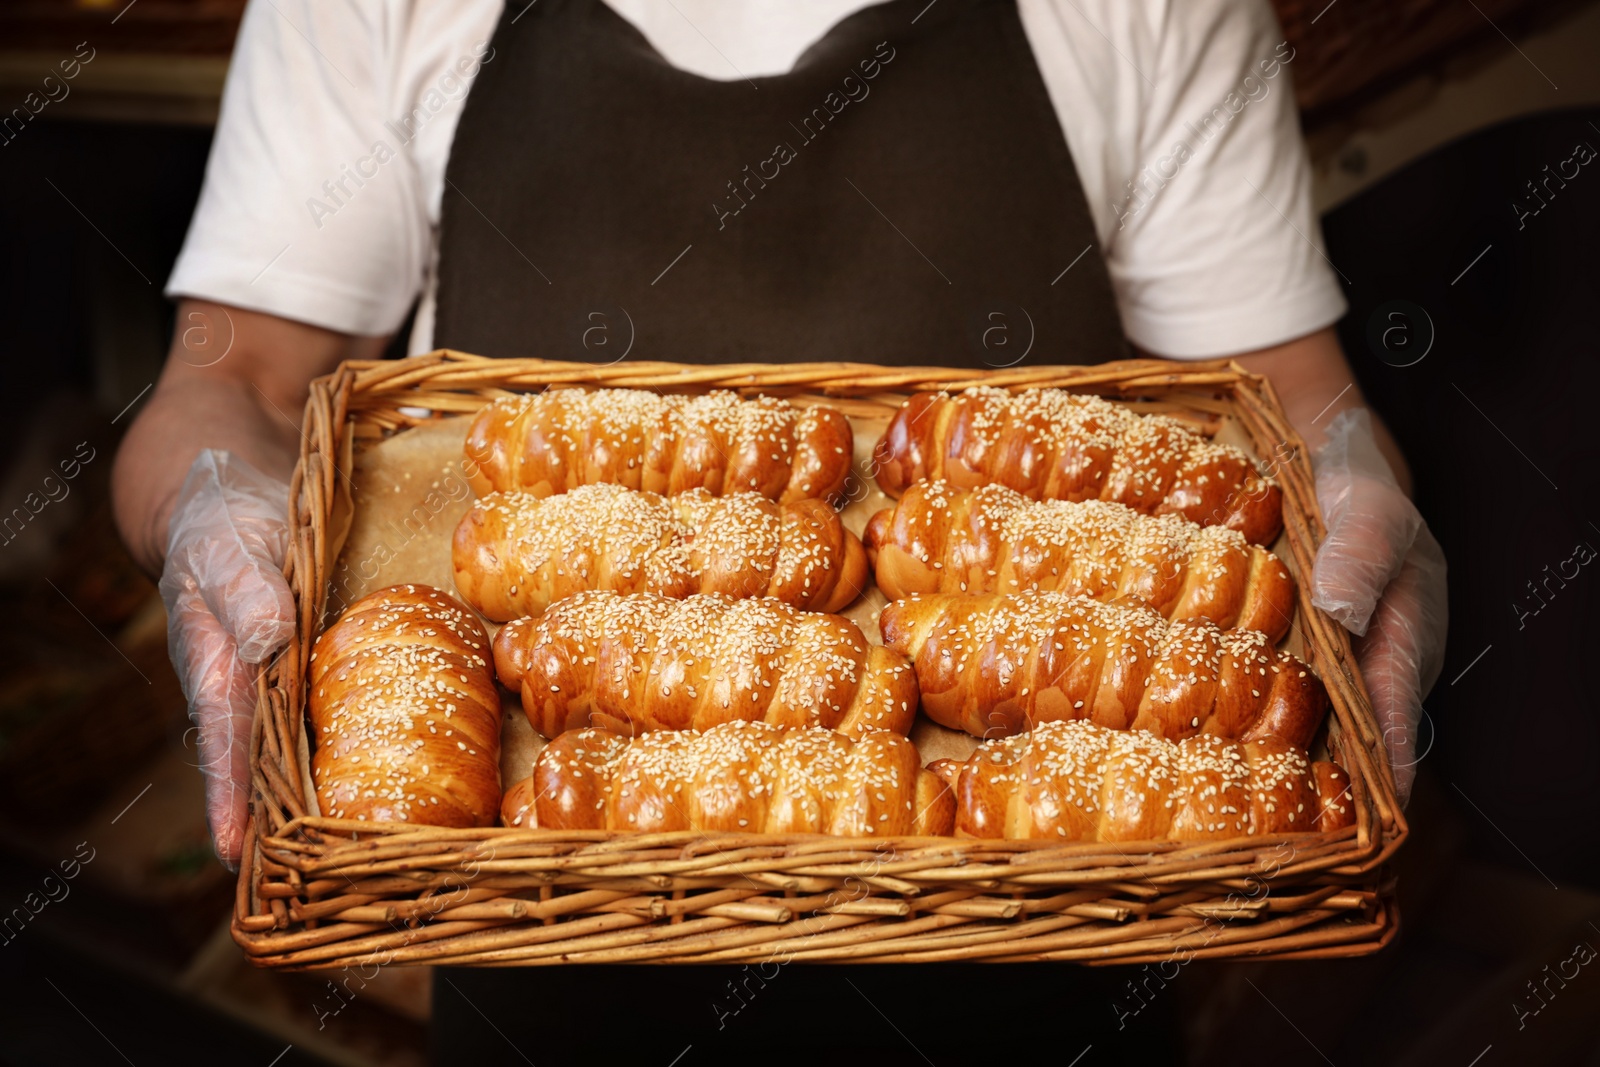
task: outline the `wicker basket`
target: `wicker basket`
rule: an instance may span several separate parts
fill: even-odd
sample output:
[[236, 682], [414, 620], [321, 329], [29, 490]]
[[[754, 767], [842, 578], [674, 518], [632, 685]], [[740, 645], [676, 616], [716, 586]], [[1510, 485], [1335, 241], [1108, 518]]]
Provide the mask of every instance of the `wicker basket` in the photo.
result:
[[1066, 387], [1210, 420], [1232, 414], [1262, 456], [1278, 456], [1289, 553], [1304, 576], [1323, 532], [1308, 464], [1268, 382], [1226, 361], [1178, 364], [1145, 360], [1086, 367], [1038, 367], [991, 372], [832, 363], [702, 366], [636, 362], [606, 367], [532, 360], [492, 360], [443, 352], [405, 361], [349, 363], [312, 385], [292, 495], [292, 541], [286, 570], [300, 610], [296, 639], [263, 675], [252, 743], [253, 797], [233, 925], [234, 937], [257, 964], [281, 968], [360, 967], [397, 962], [526, 965], [567, 962], [1024, 961], [1146, 962], [1223, 956], [1322, 957], [1372, 953], [1394, 936], [1398, 915], [1386, 863], [1406, 834], [1380, 737], [1345, 631], [1311, 606], [1303, 582], [1296, 624], [1302, 644], [1333, 698], [1324, 742], [1351, 774], [1358, 825], [1337, 833], [1129, 845], [926, 838], [878, 839], [685, 832], [648, 835], [547, 830], [447, 829], [348, 821], [312, 816], [304, 703], [308, 655], [324, 614], [330, 572], [350, 502], [340, 482], [356, 447], [417, 423], [416, 410], [469, 414], [500, 392], [567, 383], [688, 390], [721, 387], [791, 396], [826, 396], [852, 414], [886, 415], [911, 391], [979, 385]]

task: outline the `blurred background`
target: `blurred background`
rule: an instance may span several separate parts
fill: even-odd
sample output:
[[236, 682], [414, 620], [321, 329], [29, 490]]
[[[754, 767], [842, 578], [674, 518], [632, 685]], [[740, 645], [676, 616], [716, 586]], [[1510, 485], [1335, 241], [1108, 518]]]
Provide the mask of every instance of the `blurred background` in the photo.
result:
[[[164, 615], [152, 582], [131, 564], [112, 527], [107, 485], [118, 438], [158, 375], [172, 328], [172, 306], [160, 295], [197, 196], [242, 0], [0, 0], [0, 345], [15, 407], [0, 424], [0, 969], [0, 1060], [18, 1063], [170, 1062], [176, 1049], [241, 1063], [422, 1064], [430, 988], [424, 969], [387, 968], [350, 1007], [330, 1016], [321, 979], [254, 971], [227, 936], [233, 878], [210, 853], [188, 719], [166, 656]], [[1343, 340], [1363, 383], [1413, 456], [1428, 452], [1430, 420], [1476, 419], [1468, 407], [1435, 404], [1445, 387], [1495, 405], [1495, 430], [1545, 460], [1539, 473], [1575, 488], [1592, 484], [1593, 443], [1580, 448], [1579, 405], [1592, 404], [1595, 344], [1584, 332], [1542, 335], [1538, 300], [1592, 305], [1600, 178], [1574, 181], [1565, 217], [1528, 236], [1518, 252], [1450, 277], [1510, 225], [1522, 182], [1569, 155], [1576, 140], [1600, 146], [1600, 2], [1498, 0], [1276, 0], [1287, 38], [1298, 50], [1293, 70], [1333, 261], [1356, 279]], [[1591, 859], [1563, 855], [1563, 843], [1502, 830], [1516, 820], [1448, 771], [1454, 704], [1466, 690], [1504, 693], [1505, 714], [1538, 715], [1516, 704], [1518, 662], [1503, 637], [1523, 580], [1571, 555], [1570, 539], [1554, 538], [1550, 560], [1515, 560], [1494, 571], [1491, 546], [1441, 537], [1452, 558], [1452, 636], [1445, 672], [1429, 705], [1410, 841], [1398, 863], [1405, 926], [1395, 946], [1373, 959], [1315, 965], [1191, 964], [1173, 985], [1190, 1062], [1507, 1062], [1600, 1064], [1600, 977], [1587, 972], [1554, 986], [1547, 976], [1582, 944], [1600, 947], [1600, 895]], [[1412, 368], [1368, 343], [1371, 317], [1397, 298], [1424, 308], [1441, 350]], [[1451, 330], [1505, 337], [1498, 366], [1450, 367]], [[83, 63], [67, 94], [33, 111], [22, 103], [63, 58]], [[1600, 518], [1579, 493], [1550, 522]], [[1451, 503], [1419, 479], [1419, 499], [1431, 521]], [[1471, 520], [1489, 526], [1539, 521], [1539, 516], [1492, 514], [1479, 507]], [[1558, 605], [1592, 620], [1586, 586]], [[1543, 739], [1548, 744], [1596, 745], [1587, 737]], [[1572, 531], [1600, 547], [1600, 526]], [[1567, 361], [1539, 363], [1534, 348]]]

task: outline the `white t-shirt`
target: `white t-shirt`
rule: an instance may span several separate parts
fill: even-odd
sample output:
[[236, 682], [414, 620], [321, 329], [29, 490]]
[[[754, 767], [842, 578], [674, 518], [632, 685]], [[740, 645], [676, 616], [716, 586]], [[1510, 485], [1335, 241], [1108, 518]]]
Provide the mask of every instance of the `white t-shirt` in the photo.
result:
[[[1019, 0], [1020, 16], [1082, 182], [1128, 336], [1147, 351], [1179, 358], [1200, 358], [1252, 350], [1292, 339], [1337, 321], [1346, 304], [1323, 253], [1289, 78], [1294, 59], [1265, 0]], [[363, 336], [392, 333], [421, 294], [410, 351], [428, 350], [444, 171], [460, 107], [479, 68], [495, 59], [489, 44], [503, 0], [252, 0], [241, 26], [200, 201], [166, 293], [201, 297]], [[606, 0], [676, 66], [708, 78], [731, 80], [786, 72], [809, 45], [868, 0]]]

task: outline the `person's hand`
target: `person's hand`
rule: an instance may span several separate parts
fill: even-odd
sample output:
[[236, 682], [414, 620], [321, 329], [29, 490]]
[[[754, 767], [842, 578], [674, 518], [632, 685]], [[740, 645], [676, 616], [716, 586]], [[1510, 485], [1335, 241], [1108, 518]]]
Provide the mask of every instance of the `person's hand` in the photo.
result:
[[1418, 759], [1416, 748], [1423, 701], [1442, 669], [1447, 626], [1446, 564], [1443, 553], [1414, 505], [1401, 490], [1374, 439], [1369, 413], [1359, 408], [1340, 413], [1330, 425], [1327, 442], [1313, 455], [1317, 494], [1328, 532], [1313, 564], [1312, 601], [1360, 638], [1355, 648], [1391, 762], [1401, 805], [1409, 799]]
[[203, 449], [190, 468], [169, 521], [168, 548], [159, 588], [168, 614], [169, 652], [198, 732], [199, 765], [205, 777], [208, 821], [218, 857], [233, 870], [239, 864], [250, 786], [249, 750], [258, 667], [292, 637], [295, 615], [291, 593], [281, 573], [287, 542], [287, 485], [226, 452]]

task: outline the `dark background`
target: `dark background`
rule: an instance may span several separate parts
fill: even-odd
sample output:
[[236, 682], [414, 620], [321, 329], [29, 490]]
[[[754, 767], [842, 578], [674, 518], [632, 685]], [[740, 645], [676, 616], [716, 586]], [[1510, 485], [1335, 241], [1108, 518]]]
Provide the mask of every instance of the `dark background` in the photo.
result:
[[[1597, 574], [1539, 586], [1583, 542], [1600, 549], [1593, 401], [1599, 365], [1591, 315], [1600, 235], [1600, 165], [1590, 163], [1520, 227], [1510, 205], [1581, 142], [1600, 147], [1600, 110], [1551, 109], [1487, 127], [1412, 162], [1324, 218], [1328, 256], [1346, 278], [1352, 310], [1340, 329], [1357, 377], [1397, 435], [1416, 472], [1417, 501], [1451, 559], [1451, 642], [1442, 679], [1428, 701], [1419, 779], [1398, 874], [1405, 925], [1394, 947], [1371, 959], [1309, 964], [1192, 964], [1130, 1026], [1162, 1029], [1192, 1062], [1600, 1063], [1600, 985], [1590, 966], [1566, 984], [1543, 982], [1580, 942], [1600, 948], [1600, 766], [1592, 660]], [[74, 453], [91, 456], [68, 492], [0, 547], [0, 912], [8, 912], [65, 860], [92, 854], [67, 890], [21, 930], [0, 933], [0, 1061], [30, 1063], [424, 1063], [430, 1012], [426, 971], [388, 968], [354, 1005], [320, 1022], [317, 978], [253, 971], [226, 935], [233, 880], [211, 857], [184, 707], [166, 661], [164, 619], [151, 582], [136, 571], [118, 543], [107, 503], [115, 443], [155, 377], [170, 335], [172, 310], [159, 291], [176, 257], [202, 176], [215, 95], [139, 89], [139, 55], [182, 55], [221, 62], [240, 4], [144, 1], [113, 27], [118, 5], [0, 2], [0, 52], [65, 55], [91, 29], [133, 73], [53, 106], [0, 151], [0, 351], [13, 409], [0, 421], [0, 515]], [[1417, 73], [1509, 46], [1486, 19], [1514, 38], [1538, 26], [1540, 5], [1485, 2], [1461, 19], [1462, 4], [1279, 4], [1290, 35], [1318, 33], [1310, 62], [1295, 64], [1314, 146]], [[1369, 327], [1397, 306], [1415, 349], [1373, 347]], [[972, 1005], [973, 990], [951, 989], [925, 1029]], [[1091, 1049], [1084, 1065], [1116, 1060], [1114, 1044]]]

